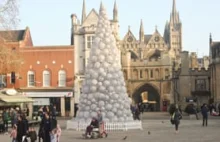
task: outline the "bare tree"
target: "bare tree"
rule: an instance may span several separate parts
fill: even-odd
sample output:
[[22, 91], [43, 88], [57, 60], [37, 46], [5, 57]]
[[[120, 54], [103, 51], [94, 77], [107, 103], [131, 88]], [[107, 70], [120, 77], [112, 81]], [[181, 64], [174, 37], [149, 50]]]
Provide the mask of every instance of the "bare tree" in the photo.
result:
[[1, 79], [2, 78], [1, 76], [5, 76], [7, 73], [14, 72], [19, 72], [20, 66], [21, 66], [22, 58], [20, 53], [18, 49], [12, 46], [11, 42], [16, 42], [12, 39], [17, 35], [13, 35], [17, 32], [15, 30], [19, 22], [18, 13], [19, 15], [18, 1], [20, 0], [0, 0], [0, 44], [0, 82], [2, 82]]
[[0, 0], [0, 28], [6, 30], [10, 30], [16, 28], [17, 24], [18, 25], [19, 20], [18, 16], [19, 14], [18, 1], [20, 0]]

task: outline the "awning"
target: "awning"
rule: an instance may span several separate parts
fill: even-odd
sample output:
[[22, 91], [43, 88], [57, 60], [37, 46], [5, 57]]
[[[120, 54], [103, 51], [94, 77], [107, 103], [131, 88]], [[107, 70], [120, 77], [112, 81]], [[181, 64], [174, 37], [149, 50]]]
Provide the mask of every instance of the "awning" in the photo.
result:
[[32, 102], [34, 101], [30, 98], [25, 97], [21, 96], [2, 96], [2, 93], [0, 96], [0, 100], [6, 103], [23, 103], [28, 102], [26, 103], [30, 102]]

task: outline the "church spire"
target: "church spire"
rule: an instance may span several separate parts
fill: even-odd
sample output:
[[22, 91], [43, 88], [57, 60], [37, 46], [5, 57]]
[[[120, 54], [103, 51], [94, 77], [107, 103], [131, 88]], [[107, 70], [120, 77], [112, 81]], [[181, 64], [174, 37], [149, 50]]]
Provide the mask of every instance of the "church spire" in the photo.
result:
[[81, 23], [83, 23], [85, 21], [86, 17], [86, 11], [85, 0], [83, 0], [83, 4], [82, 15]]
[[139, 33], [139, 38], [140, 42], [144, 42], [144, 31], [143, 22], [141, 18], [140, 28]]
[[115, 0], [114, 4], [113, 15], [113, 21], [118, 21], [118, 10], [116, 0]]
[[180, 23], [179, 17], [179, 13], [177, 12], [176, 5], [176, 0], [173, 0], [172, 12], [170, 18], [170, 23], [175, 24]]

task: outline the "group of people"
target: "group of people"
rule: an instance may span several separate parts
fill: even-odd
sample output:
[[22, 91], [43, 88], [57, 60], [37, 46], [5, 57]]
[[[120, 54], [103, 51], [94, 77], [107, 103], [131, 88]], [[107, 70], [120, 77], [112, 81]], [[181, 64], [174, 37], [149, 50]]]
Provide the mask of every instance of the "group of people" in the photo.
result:
[[[178, 106], [173, 113], [171, 115], [171, 122], [174, 126], [175, 124], [175, 133], [178, 133], [178, 129], [179, 127], [180, 121], [182, 118], [182, 114], [180, 110], [179, 111]], [[207, 126], [208, 124], [208, 115], [209, 109], [207, 105], [207, 104], [204, 103], [201, 107], [201, 112], [203, 119], [202, 126]]]

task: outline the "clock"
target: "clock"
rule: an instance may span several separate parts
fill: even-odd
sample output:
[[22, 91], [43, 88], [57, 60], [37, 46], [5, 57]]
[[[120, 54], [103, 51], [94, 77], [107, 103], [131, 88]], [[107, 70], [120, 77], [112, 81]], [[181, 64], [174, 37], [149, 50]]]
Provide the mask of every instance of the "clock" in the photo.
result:
[[133, 39], [130, 35], [127, 39], [128, 42], [132, 42], [133, 40]]
[[156, 36], [154, 40], [157, 42], [160, 40], [159, 36]]

